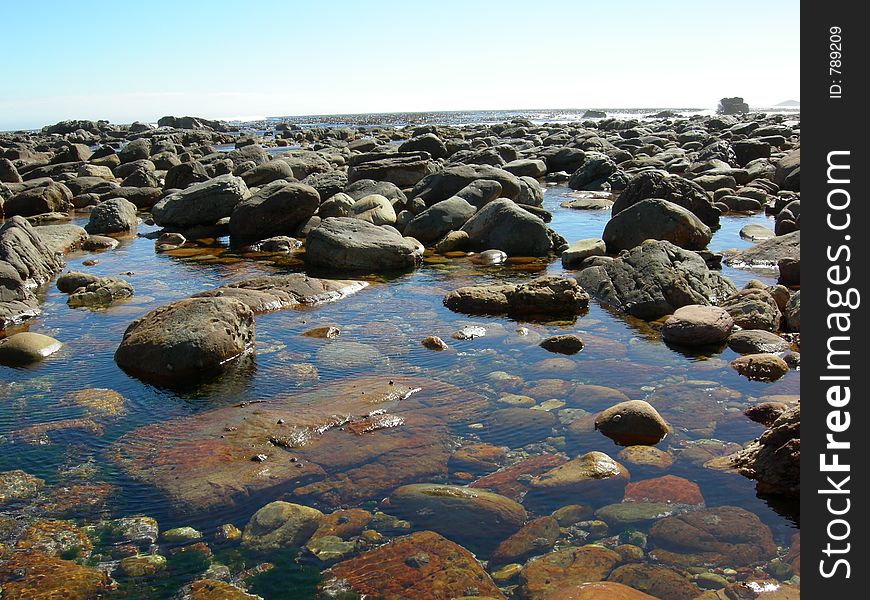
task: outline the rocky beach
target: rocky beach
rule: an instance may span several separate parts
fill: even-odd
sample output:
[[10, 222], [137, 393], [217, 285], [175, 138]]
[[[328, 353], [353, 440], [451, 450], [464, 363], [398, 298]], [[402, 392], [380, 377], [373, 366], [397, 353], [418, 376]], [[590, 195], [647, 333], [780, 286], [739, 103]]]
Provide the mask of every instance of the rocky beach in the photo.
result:
[[800, 113], [750, 111], [731, 97], [720, 113], [681, 110], [372, 115], [231, 122], [180, 115], [126, 125], [86, 120], [64, 121], [36, 130], [0, 134], [0, 598], [16, 599], [335, 599], [690, 600], [782, 600], [800, 598]]

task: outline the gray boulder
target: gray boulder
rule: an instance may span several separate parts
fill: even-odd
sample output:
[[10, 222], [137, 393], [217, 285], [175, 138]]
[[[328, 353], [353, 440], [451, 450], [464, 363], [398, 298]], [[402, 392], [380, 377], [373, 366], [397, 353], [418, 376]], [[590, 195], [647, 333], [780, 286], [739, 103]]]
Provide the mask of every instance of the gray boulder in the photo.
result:
[[407, 225], [404, 231], [405, 235], [413, 237], [426, 244], [434, 242], [440, 239], [451, 230], [458, 230], [475, 214], [476, 208], [460, 197], [453, 197], [437, 203], [428, 208], [413, 218]]
[[636, 175], [628, 184], [616, 200], [612, 208], [612, 214], [615, 215], [632, 205], [649, 198], [658, 198], [670, 201], [692, 212], [705, 224], [712, 227], [719, 224], [720, 211], [714, 206], [711, 196], [702, 188], [693, 182], [678, 176], [665, 174], [659, 171], [648, 171]]
[[155, 223], [161, 226], [173, 226], [190, 227], [198, 225], [211, 225], [223, 218], [231, 216], [237, 205], [250, 196], [247, 186], [241, 178], [226, 174], [205, 182], [195, 184], [179, 192], [169, 195], [152, 206], [152, 213]]
[[278, 180], [265, 185], [254, 194], [236, 205], [232, 212], [229, 224], [230, 236], [245, 240], [256, 240], [281, 235], [292, 235], [300, 225], [316, 213], [320, 204], [320, 197], [316, 190], [310, 186], [298, 182], [289, 183], [283, 180]]
[[333, 270], [339, 270], [373, 272], [394, 271], [412, 269], [422, 262], [423, 245], [411, 238], [406, 238], [395, 232], [359, 219], [350, 217], [332, 217], [323, 220], [319, 227], [309, 233], [306, 242], [305, 262], [308, 267]]
[[706, 247], [712, 236], [711, 230], [692, 213], [684, 208], [666, 200], [652, 198], [643, 200], [614, 215], [606, 225], [602, 237], [611, 252], [634, 248], [647, 239], [665, 240], [683, 248], [693, 250], [700, 250]]
[[52, 182], [44, 186], [27, 189], [13, 196], [4, 203], [3, 210], [6, 218], [17, 215], [24, 216], [30, 216], [47, 213], [60, 212], [66, 212], [69, 208], [73, 196], [70, 190], [63, 184]]
[[468, 234], [468, 248], [478, 251], [490, 249], [499, 249], [511, 256], [544, 256], [552, 249], [552, 240], [548, 229], [544, 221], [528, 212], [509, 199], [503, 198], [486, 204], [460, 228]]
[[100, 203], [92, 209], [85, 229], [90, 235], [126, 232], [131, 231], [137, 227], [138, 221], [136, 205], [122, 198], [113, 198]]
[[474, 181], [481, 179], [496, 180], [502, 187], [501, 196], [510, 199], [515, 199], [520, 193], [521, 185], [518, 178], [514, 175], [502, 169], [488, 165], [454, 165], [445, 168], [420, 180], [414, 187], [408, 198], [420, 198], [429, 206], [453, 196]]

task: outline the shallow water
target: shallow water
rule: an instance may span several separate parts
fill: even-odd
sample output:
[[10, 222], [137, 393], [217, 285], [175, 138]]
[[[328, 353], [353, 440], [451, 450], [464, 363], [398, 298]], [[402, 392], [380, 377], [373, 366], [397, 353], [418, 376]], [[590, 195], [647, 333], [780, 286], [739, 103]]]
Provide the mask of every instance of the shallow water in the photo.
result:
[[[515, 280], [564, 271], [559, 260], [477, 268], [470, 260], [432, 257], [414, 273], [373, 280], [371, 287], [338, 302], [306, 310], [291, 310], [259, 316], [256, 321], [256, 359], [219, 380], [182, 393], [156, 388], [126, 375], [114, 364], [113, 353], [129, 322], [157, 306], [221, 284], [259, 274], [301, 269], [264, 260], [242, 260], [218, 241], [213, 251], [186, 257], [155, 254], [153, 240], [132, 236], [113, 251], [67, 255], [67, 269], [122, 276], [136, 287], [132, 300], [102, 311], [68, 308], [65, 295], [47, 285], [42, 315], [29, 324], [29, 330], [53, 336], [66, 344], [60, 352], [32, 368], [0, 368], [0, 471], [22, 469], [51, 483], [73, 481], [85, 471], [85, 480], [115, 484], [105, 517], [144, 514], [157, 518], [162, 529], [191, 523], [207, 533], [227, 521], [243, 527], [251, 512], [272, 498], [191, 518], [175, 514], [159, 490], [128, 478], [107, 456], [107, 448], [122, 435], [143, 425], [245, 401], [268, 400], [278, 395], [360, 375], [416, 375], [437, 379], [481, 394], [501, 409], [489, 373], [503, 370], [524, 380], [519, 393], [534, 392], [537, 403], [555, 397], [546, 391], [551, 379], [563, 380], [563, 388], [579, 383], [610, 386], [640, 400], [667, 385], [677, 384], [701, 400], [674, 403], [662, 414], [680, 430], [657, 446], [662, 449], [683, 447], [687, 441], [712, 438], [743, 444], [764, 430], [741, 415], [744, 406], [766, 394], [799, 394], [799, 370], [772, 384], [747, 381], [727, 366], [737, 355], [727, 348], [716, 356], [690, 355], [665, 347], [654, 328], [591, 302], [589, 312], [572, 323], [522, 323], [503, 317], [469, 317], [448, 311], [442, 304], [443, 294], [459, 286], [501, 279]], [[733, 505], [751, 510], [772, 528], [777, 544], [787, 545], [796, 525], [756, 497], [753, 482], [740, 476], [707, 469], [678, 457], [669, 473], [698, 482], [708, 506]], [[578, 211], [559, 207], [569, 189], [552, 186], [546, 190], [545, 207], [555, 214], [551, 226], [570, 241], [599, 236], [610, 215], [609, 211]], [[93, 417], [88, 426], [43, 432], [28, 427], [86, 417], [85, 409], [68, 401], [70, 393], [85, 388], [111, 388], [126, 398], [123, 414]], [[318, 574], [312, 558], [305, 568], [276, 555], [273, 561], [287, 568], [285, 584], [272, 587], [266, 579], [258, 589], [265, 598], [305, 597]], [[572, 455], [598, 449], [614, 456], [620, 449], [602, 435], [543, 440], [526, 449], [532, 453], [548, 449]], [[757, 216], [724, 218], [709, 248], [716, 250], [749, 246], [737, 233], [749, 222], [773, 227], [772, 218]], [[542, 336], [577, 331], [587, 343], [582, 353], [568, 357], [549, 353], [537, 345]], [[298, 334], [320, 325], [338, 325], [342, 334], [335, 340], [311, 339]], [[483, 433], [477, 423], [460, 423], [450, 429], [456, 440], [477, 440]], [[467, 341], [451, 339], [451, 333], [470, 323], [486, 328], [487, 336]], [[771, 284], [771, 277], [725, 267], [723, 272], [739, 286], [754, 277]], [[420, 346], [420, 339], [439, 334], [452, 349], [435, 353]], [[517, 431], [483, 432], [488, 441], [511, 446]], [[315, 365], [318, 378], [295, 375], [290, 366], [299, 363]], [[180, 584], [169, 590], [152, 589], [148, 596], [172, 595]], [[98, 265], [86, 268], [80, 264], [88, 258], [98, 258]], [[518, 335], [518, 327], [528, 327], [528, 335]], [[152, 227], [140, 226], [139, 233], [147, 233]], [[541, 362], [559, 357], [556, 365]]]

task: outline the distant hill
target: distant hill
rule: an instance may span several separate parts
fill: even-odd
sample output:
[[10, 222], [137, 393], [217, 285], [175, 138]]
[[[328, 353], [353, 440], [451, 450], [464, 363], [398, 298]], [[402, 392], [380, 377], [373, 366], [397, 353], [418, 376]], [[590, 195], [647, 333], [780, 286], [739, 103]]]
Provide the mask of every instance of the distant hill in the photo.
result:
[[800, 106], [800, 102], [798, 101], [792, 100], [789, 100], [782, 102], [775, 105], [775, 106], [782, 107], [793, 107]]

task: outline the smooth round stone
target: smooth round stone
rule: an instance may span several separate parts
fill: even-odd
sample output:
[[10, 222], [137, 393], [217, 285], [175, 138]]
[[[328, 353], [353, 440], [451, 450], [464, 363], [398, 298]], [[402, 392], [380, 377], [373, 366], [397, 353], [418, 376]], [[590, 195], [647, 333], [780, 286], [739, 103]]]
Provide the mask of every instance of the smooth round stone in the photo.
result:
[[683, 346], [701, 346], [719, 343], [727, 339], [734, 325], [733, 319], [727, 311], [719, 307], [696, 305], [688, 305], [680, 308], [666, 321], [662, 329], [662, 336], [665, 341]]
[[564, 334], [550, 337], [542, 341], [540, 346], [550, 352], [559, 353], [569, 355], [575, 354], [584, 348], [584, 343], [580, 336], [573, 334]]
[[51, 337], [33, 332], [20, 332], [0, 341], [0, 364], [9, 365], [25, 365], [40, 361], [61, 349], [62, 343]]
[[595, 420], [595, 428], [603, 434], [621, 445], [654, 445], [663, 439], [668, 433], [670, 429], [667, 423], [653, 406], [643, 400], [629, 400], [615, 405], [599, 413]]
[[790, 344], [785, 340], [774, 333], [763, 330], [743, 330], [732, 333], [728, 340], [728, 347], [741, 354], [772, 353], [787, 352], [790, 348]]
[[757, 224], [749, 224], [740, 229], [739, 234], [741, 238], [751, 241], [762, 241], [775, 237], [775, 233], [768, 228]]
[[422, 345], [426, 348], [430, 350], [441, 351], [448, 349], [449, 347], [440, 337], [436, 336], [428, 336], [421, 341]]
[[545, 596], [543, 600], [655, 600], [655, 597], [625, 585], [618, 583], [606, 581], [599, 581], [572, 585], [557, 589]]
[[275, 501], [263, 507], [253, 515], [244, 530], [241, 543], [247, 548], [258, 551], [272, 551], [276, 549], [302, 545], [307, 541], [317, 529], [323, 514], [317, 509], [282, 501]]
[[561, 261], [564, 268], [570, 269], [579, 267], [583, 261], [592, 256], [603, 256], [606, 252], [606, 246], [603, 240], [592, 238], [573, 242], [561, 255]]
[[107, 236], [93, 235], [82, 242], [82, 249], [90, 251], [95, 251], [113, 249], [119, 245], [118, 240]]
[[612, 526], [625, 526], [648, 522], [686, 511], [684, 506], [661, 502], [623, 502], [605, 506], [599, 509], [595, 513], [596, 518], [604, 521]]
[[763, 353], [761, 354], [753, 354], [742, 356], [732, 361], [730, 364], [732, 368], [742, 375], [752, 380], [767, 381], [774, 381], [780, 378], [788, 372], [789, 367], [785, 360], [778, 355]]
[[565, 493], [584, 500], [610, 496], [617, 493], [621, 494], [629, 480], [629, 474], [626, 468], [606, 454], [597, 451], [593, 451], [577, 457], [541, 475], [532, 478], [529, 483], [532, 488], [540, 492], [553, 493]]
[[484, 265], [495, 265], [504, 263], [508, 257], [506, 253], [500, 250], [494, 249], [490, 249], [482, 252], [474, 257], [473, 258], [473, 262]]

